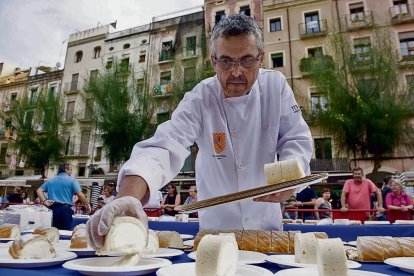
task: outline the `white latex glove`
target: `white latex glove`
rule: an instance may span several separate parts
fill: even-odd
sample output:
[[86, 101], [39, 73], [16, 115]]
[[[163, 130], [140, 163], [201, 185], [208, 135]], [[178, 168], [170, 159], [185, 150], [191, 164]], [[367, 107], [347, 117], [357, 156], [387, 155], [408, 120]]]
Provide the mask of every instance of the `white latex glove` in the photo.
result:
[[148, 228], [148, 219], [146, 214], [143, 209], [141, 202], [137, 198], [130, 196], [125, 196], [116, 199], [109, 203], [110, 204], [105, 205], [94, 214], [90, 218], [86, 223], [88, 236], [88, 241], [90, 246], [95, 249], [102, 247], [104, 244], [104, 237], [108, 231], [113, 221], [114, 217], [119, 216], [129, 216], [134, 217], [138, 219]]

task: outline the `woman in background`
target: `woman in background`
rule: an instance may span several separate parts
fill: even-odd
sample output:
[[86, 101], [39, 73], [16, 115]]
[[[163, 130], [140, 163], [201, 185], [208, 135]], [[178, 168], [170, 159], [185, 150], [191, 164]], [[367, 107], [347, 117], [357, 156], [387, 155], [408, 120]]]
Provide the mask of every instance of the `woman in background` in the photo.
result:
[[176, 185], [172, 183], [171, 183], [167, 185], [167, 193], [164, 197], [161, 207], [162, 208], [165, 215], [176, 216], [174, 215], [178, 213], [173, 209], [177, 206], [180, 205], [181, 200], [180, 196], [177, 191]]
[[[197, 202], [197, 190], [196, 186], [191, 186], [189, 190], [189, 195], [185, 201], [183, 205], [184, 205]], [[189, 216], [191, 218], [198, 218], [198, 213], [196, 212], [192, 213], [190, 213]]]
[[391, 191], [387, 194], [385, 199], [387, 208], [390, 209], [389, 218], [387, 214], [387, 218], [392, 222], [398, 219], [399, 220], [412, 220], [412, 214], [411, 212], [413, 208], [413, 201], [409, 195], [405, 192], [403, 186], [399, 180], [395, 179], [391, 179], [390, 182]]

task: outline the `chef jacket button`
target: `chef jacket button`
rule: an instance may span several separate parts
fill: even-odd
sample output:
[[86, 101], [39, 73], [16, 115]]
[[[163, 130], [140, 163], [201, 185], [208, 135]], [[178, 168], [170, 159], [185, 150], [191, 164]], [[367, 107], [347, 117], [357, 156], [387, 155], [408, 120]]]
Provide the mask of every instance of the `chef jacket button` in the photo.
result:
[[234, 136], [238, 133], [236, 132], [238, 131], [234, 130], [231, 132], [232, 136]]
[[268, 126], [268, 124], [267, 123], [263, 123], [262, 127], [265, 128], [269, 127]]
[[239, 163], [238, 166], [239, 169], [242, 169], [243, 168], [243, 164], [241, 163]]

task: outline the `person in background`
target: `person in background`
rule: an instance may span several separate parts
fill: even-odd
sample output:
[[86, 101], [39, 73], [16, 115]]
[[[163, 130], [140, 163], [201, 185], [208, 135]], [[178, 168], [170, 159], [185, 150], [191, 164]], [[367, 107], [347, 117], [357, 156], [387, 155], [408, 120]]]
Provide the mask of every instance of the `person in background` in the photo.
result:
[[[306, 209], [313, 210], [316, 202], [317, 196], [314, 190], [309, 186], [308, 186], [296, 195], [296, 201], [294, 204], [294, 206], [300, 209]], [[314, 219], [314, 217], [313, 212], [298, 211], [297, 218], [306, 220], [310, 219]]]
[[297, 212], [295, 211], [286, 211], [284, 210], [291, 209], [297, 209], [297, 207], [295, 207], [296, 198], [293, 194], [290, 198], [283, 203], [283, 214], [284, 212], [283, 218], [286, 219], [296, 219], [297, 217]]
[[159, 192], [154, 196], [151, 196], [148, 202], [143, 206], [144, 210], [148, 217], [158, 217], [162, 216], [163, 212], [163, 210], [161, 207], [163, 200], [162, 192], [161, 191], [157, 191]]
[[322, 197], [320, 197], [316, 200], [314, 208], [315, 210], [315, 215], [316, 219], [332, 218], [332, 213], [328, 211], [323, 212], [317, 211], [322, 209], [331, 210], [332, 208], [332, 206], [329, 200], [330, 200], [331, 194], [329, 189], [325, 188], [323, 189], [322, 190]]
[[387, 194], [385, 199], [387, 208], [391, 210], [395, 210], [400, 212], [394, 212], [390, 213], [390, 221], [395, 221], [396, 219], [403, 220], [412, 220], [413, 218], [411, 211], [413, 210], [413, 201], [411, 197], [405, 192], [402, 184], [399, 180], [395, 179], [389, 180], [391, 188], [391, 192]]
[[26, 204], [30, 204], [31, 202], [30, 198], [28, 197], [26, 192], [22, 192], [21, 197], [23, 200], [23, 202], [21, 203]]
[[161, 207], [162, 208], [165, 215], [174, 216], [178, 213], [173, 209], [177, 206], [180, 205], [181, 199], [181, 198], [177, 191], [176, 185], [172, 183], [171, 183], [167, 185], [167, 193], [164, 197]]
[[106, 186], [103, 188], [103, 192], [98, 198], [98, 200], [101, 200], [105, 203], [103, 204], [107, 204], [112, 201], [115, 197], [112, 193], [112, 188], [110, 186]]
[[387, 209], [386, 198], [387, 194], [391, 192], [391, 181], [389, 181], [393, 178], [390, 176], [385, 176], [383, 179], [382, 187], [381, 189], [381, 193], [383, 200], [383, 208]]
[[[362, 168], [356, 166], [353, 170], [353, 179], [347, 180], [344, 185], [341, 196], [341, 211], [346, 212], [350, 209], [363, 209], [367, 210], [371, 208], [371, 193], [375, 193], [377, 197], [378, 205], [378, 212], [384, 212], [382, 195], [380, 191], [377, 187], [371, 180], [364, 178], [364, 174]], [[367, 219], [370, 215], [370, 212], [366, 212]]]
[[[189, 195], [186, 199], [183, 205], [184, 205], [197, 202], [197, 187], [195, 186], [191, 186], [189, 189]], [[189, 216], [191, 218], [198, 218], [198, 212], [193, 212], [195, 213], [190, 213]]]
[[8, 195], [7, 198], [7, 203], [19, 204], [23, 203], [23, 198], [21, 196], [21, 188], [16, 186], [15, 188], [14, 186], [13, 192]]
[[[72, 217], [73, 212], [72, 207], [72, 203], [73, 195], [76, 194], [81, 202], [86, 206], [88, 214], [91, 210], [84, 193], [81, 190], [80, 185], [75, 178], [71, 177], [72, 173], [72, 170], [69, 164], [65, 163], [59, 166], [58, 175], [50, 179], [39, 187], [36, 192], [42, 203], [47, 207], [53, 211], [52, 220], [52, 226], [62, 230], [71, 230], [73, 218]], [[46, 191], [49, 194], [47, 199], [45, 195]]]
[[[103, 245], [104, 237], [114, 217], [121, 214], [129, 214], [140, 219], [145, 223], [147, 219], [142, 207], [151, 195], [171, 181], [179, 172], [190, 153], [190, 147], [196, 143], [198, 147], [195, 169], [198, 201], [265, 185], [264, 165], [272, 162], [296, 159], [301, 165], [306, 175], [311, 173], [309, 164], [313, 150], [313, 141], [309, 127], [303, 118], [301, 110], [285, 77], [280, 72], [260, 68], [265, 56], [263, 31], [252, 17], [241, 14], [234, 14], [221, 19], [212, 29], [210, 37], [211, 61], [216, 73], [214, 77], [203, 80], [184, 96], [173, 113], [170, 120], [159, 125], [153, 137], [139, 142], [134, 146], [129, 160], [124, 163], [118, 175], [118, 198], [94, 214], [88, 222], [87, 227], [92, 247], [98, 248]], [[235, 229], [262, 230], [282, 230], [282, 216], [280, 204], [293, 194], [293, 189], [248, 200], [228, 203], [199, 211], [199, 230], [208, 229], [224, 230]]]

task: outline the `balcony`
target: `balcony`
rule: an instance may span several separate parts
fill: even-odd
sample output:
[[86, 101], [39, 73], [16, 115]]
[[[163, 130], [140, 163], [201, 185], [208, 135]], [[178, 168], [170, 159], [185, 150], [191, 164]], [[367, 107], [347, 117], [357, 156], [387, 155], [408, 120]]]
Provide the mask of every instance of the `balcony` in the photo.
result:
[[80, 82], [76, 81], [72, 81], [64, 84], [64, 90], [63, 88], [64, 93], [68, 95], [69, 94], [74, 94], [79, 92], [80, 88]]
[[311, 38], [315, 37], [326, 36], [327, 34], [327, 23], [326, 19], [320, 19], [322, 20], [317, 20], [299, 24], [299, 30], [300, 38], [303, 39]]
[[66, 158], [90, 158], [90, 156], [88, 154], [88, 147], [83, 146], [80, 144], [70, 144], [65, 155]]
[[193, 49], [191, 50], [187, 50], [183, 52], [183, 58], [182, 58], [183, 60], [188, 59], [197, 58], [196, 51], [197, 50]]
[[400, 67], [413, 67], [414, 65], [414, 47], [401, 47], [400, 50], [401, 54]]
[[414, 22], [414, 7], [412, 4], [408, 4], [404, 4], [395, 5], [389, 9], [389, 13], [391, 18], [391, 23], [394, 24], [401, 24]]
[[161, 51], [159, 57], [159, 64], [163, 64], [170, 63], [174, 61], [174, 56], [172, 52], [173, 51]]
[[153, 90], [154, 92], [154, 97], [161, 97], [170, 96], [172, 93], [173, 87], [171, 83], [167, 83], [165, 84], [160, 84], [155, 86]]
[[368, 28], [372, 28], [374, 25], [374, 23], [372, 11], [365, 11], [361, 12], [358, 12], [346, 15], [345, 16], [345, 27], [347, 31], [354, 31]]
[[348, 171], [349, 169], [349, 163], [348, 159], [344, 158], [334, 158], [332, 159], [311, 159], [310, 166], [311, 171], [314, 172], [339, 171]]

